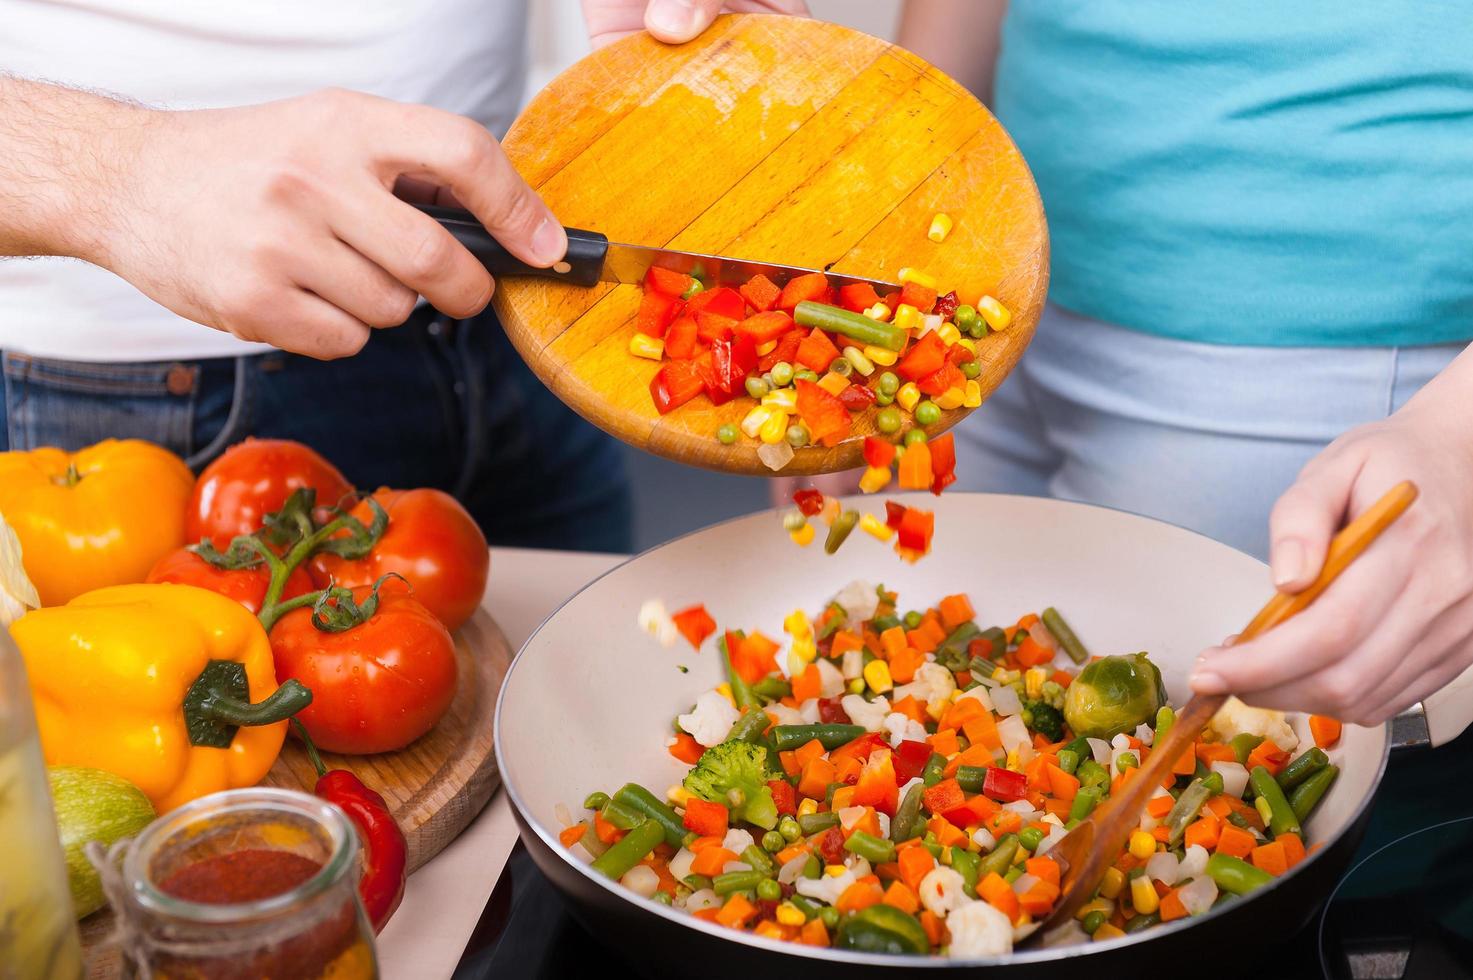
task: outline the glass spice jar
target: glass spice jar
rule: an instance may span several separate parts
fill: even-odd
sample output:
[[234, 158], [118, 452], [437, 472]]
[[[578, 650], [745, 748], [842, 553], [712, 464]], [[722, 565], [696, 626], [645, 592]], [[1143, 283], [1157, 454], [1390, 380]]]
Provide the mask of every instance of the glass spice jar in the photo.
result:
[[245, 980], [268, 976], [278, 980], [375, 980], [378, 975], [372, 934], [357, 893], [359, 843], [350, 821], [338, 807], [307, 794], [282, 789], [258, 788], [226, 791], [202, 797], [159, 818], [127, 845], [119, 873], [115, 860], [103, 862], [104, 880], [120, 921], [119, 940], [130, 975], [158, 980]]

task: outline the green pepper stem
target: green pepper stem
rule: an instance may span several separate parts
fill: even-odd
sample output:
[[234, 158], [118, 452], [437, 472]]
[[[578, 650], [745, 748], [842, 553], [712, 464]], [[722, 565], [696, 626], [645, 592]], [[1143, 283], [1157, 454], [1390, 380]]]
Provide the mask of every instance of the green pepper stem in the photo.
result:
[[326, 776], [327, 770], [318, 750], [302, 722], [294, 716], [291, 720], [291, 724], [298, 737], [302, 740], [310, 760], [316, 771], [319, 779]]
[[199, 706], [199, 712], [231, 725], [242, 726], [257, 726], [275, 723], [289, 718], [309, 705], [312, 700], [312, 692], [295, 679], [288, 679], [266, 698], [260, 702], [252, 703], [239, 699], [220, 688], [211, 688]]

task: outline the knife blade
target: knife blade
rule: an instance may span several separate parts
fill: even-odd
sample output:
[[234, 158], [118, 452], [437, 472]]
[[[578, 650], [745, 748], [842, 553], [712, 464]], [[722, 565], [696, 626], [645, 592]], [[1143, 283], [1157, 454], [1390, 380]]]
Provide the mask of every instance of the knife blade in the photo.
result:
[[707, 284], [740, 285], [761, 273], [780, 286], [796, 276], [822, 271], [835, 285], [867, 284], [879, 291], [900, 290], [899, 284], [822, 270], [722, 256], [612, 242], [600, 233], [567, 227], [568, 249], [564, 259], [548, 269], [524, 264], [501, 245], [468, 211], [434, 205], [415, 205], [420, 210], [437, 220], [495, 276], [533, 276], [553, 279], [584, 287], [603, 282], [639, 284], [651, 266], [695, 276]]

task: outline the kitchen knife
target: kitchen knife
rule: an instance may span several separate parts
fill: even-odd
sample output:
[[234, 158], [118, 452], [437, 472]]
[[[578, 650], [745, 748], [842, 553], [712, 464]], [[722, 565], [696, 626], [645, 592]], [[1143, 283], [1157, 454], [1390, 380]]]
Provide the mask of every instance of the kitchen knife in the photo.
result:
[[[566, 228], [568, 247], [564, 260], [547, 269], [526, 265], [510, 253], [467, 211], [435, 205], [415, 205], [419, 209], [437, 220], [495, 276], [538, 276], [585, 287], [601, 282], [639, 284], [651, 265], [695, 276], [710, 284], [740, 285], [761, 273], [780, 286], [793, 277], [820, 270], [681, 251], [610, 242], [607, 237], [594, 231]], [[897, 284], [825, 271], [831, 282], [839, 285], [868, 284], [881, 292], [901, 289]]]

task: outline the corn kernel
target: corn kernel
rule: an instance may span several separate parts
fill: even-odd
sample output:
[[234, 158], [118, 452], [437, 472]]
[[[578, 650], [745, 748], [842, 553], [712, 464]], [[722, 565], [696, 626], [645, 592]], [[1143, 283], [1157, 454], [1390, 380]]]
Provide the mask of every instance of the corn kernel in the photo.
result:
[[667, 799], [671, 804], [685, 807], [691, 796], [690, 792], [681, 785], [678, 784], [670, 786], [667, 790]]
[[780, 410], [773, 410], [767, 419], [762, 423], [758, 434], [761, 441], [767, 444], [775, 444], [785, 439], [788, 425], [788, 417], [786, 413]]
[[1076, 913], [1075, 916], [1077, 920], [1082, 920], [1091, 912], [1096, 910], [1104, 912], [1107, 916], [1113, 912], [1114, 906], [1111, 901], [1103, 899], [1096, 899], [1084, 904]]
[[842, 351], [843, 356], [848, 360], [854, 369], [862, 376], [868, 377], [875, 371], [874, 363], [856, 346], [845, 346]]
[[966, 383], [963, 390], [963, 397], [962, 406], [968, 408], [974, 408], [979, 407], [982, 403], [982, 394], [979, 381], [970, 378]]
[[1016, 770], [1018, 766], [1019, 755], [1017, 747], [1007, 753], [1004, 765], [1005, 768]]
[[778, 388], [770, 391], [761, 400], [760, 404], [774, 410], [778, 410], [791, 413], [796, 411], [796, 390], [792, 388]]
[[939, 339], [947, 346], [952, 346], [959, 342], [961, 338], [960, 332], [954, 324], [950, 323], [943, 323], [936, 331]]
[[958, 342], [961, 346], [975, 356], [977, 353], [977, 347], [975, 341], [968, 337], [963, 337], [958, 340]]
[[859, 695], [863, 693], [865, 686], [865, 681], [861, 678], [855, 678], [847, 683], [847, 690], [852, 694]]
[[1014, 865], [1023, 865], [1031, 856], [1031, 852], [1020, 846], [1015, 853], [1012, 863]]
[[1042, 686], [1048, 675], [1042, 668], [1033, 667], [1027, 670], [1024, 676], [1026, 693], [1029, 698], [1036, 700], [1040, 698], [1042, 693]]
[[842, 865], [826, 865], [823, 872], [830, 877], [840, 877], [848, 870]]
[[818, 811], [818, 804], [816, 800], [809, 798], [804, 798], [799, 804], [797, 810], [798, 816], [811, 815]]
[[1156, 840], [1149, 832], [1138, 830], [1131, 834], [1129, 841], [1129, 853], [1138, 860], [1143, 861], [1149, 858], [1155, 853]]
[[[859, 482], [859, 489], [865, 493], [874, 493], [888, 485], [891, 479], [891, 471], [888, 467], [867, 467]], [[869, 514], [861, 519], [861, 527], [865, 526], [863, 522], [866, 518], [873, 519]]]
[[898, 360], [898, 353], [885, 348], [874, 345], [866, 345], [863, 349], [864, 355], [874, 364], [881, 367], [893, 366]]
[[912, 283], [934, 290], [937, 286], [937, 281], [935, 277], [911, 267], [905, 267], [899, 270], [898, 279], [901, 284]]
[[635, 356], [655, 360], [662, 360], [664, 352], [664, 340], [641, 333], [635, 333], [629, 342], [629, 352]]
[[894, 315], [894, 326], [904, 330], [912, 330], [919, 329], [923, 324], [923, 317], [917, 308], [909, 304], [902, 303], [897, 306]]
[[1157, 911], [1159, 907], [1159, 897], [1149, 877], [1144, 874], [1131, 881], [1131, 896], [1132, 904], [1138, 914], [1148, 915]]
[[1099, 926], [1091, 938], [1095, 941], [1104, 941], [1122, 937], [1126, 935], [1123, 930], [1115, 926], [1111, 923], [1107, 921]]
[[1272, 823], [1272, 811], [1266, 799], [1260, 796], [1255, 799], [1255, 807], [1266, 826]]
[[759, 356], [764, 356], [777, 348], [778, 340], [772, 340], [765, 343], [757, 345], [756, 352]]
[[1125, 880], [1124, 873], [1117, 868], [1111, 867], [1106, 871], [1099, 888], [1099, 893], [1102, 898], [1112, 901], [1118, 897], [1123, 888]]
[[[860, 520], [860, 528], [879, 540], [888, 541], [895, 533], [894, 529], [887, 524], [871, 514], [864, 514]], [[889, 472], [885, 470], [887, 477]]]
[[877, 694], [883, 694], [893, 689], [893, 683], [888, 665], [885, 661], [876, 659], [872, 661], [863, 668], [863, 677], [869, 688]]
[[939, 698], [934, 700], [929, 701], [926, 706], [926, 714], [934, 721], [939, 722], [946, 709], [949, 702], [944, 699]]
[[789, 532], [790, 537], [799, 547], [805, 547], [812, 543], [815, 537], [815, 531], [811, 523], [806, 523], [800, 528]]
[[999, 666], [994, 669], [992, 679], [1005, 683], [1008, 672], [1007, 667]]
[[818, 382], [819, 387], [836, 396], [851, 384], [846, 377], [835, 372], [829, 371]]
[[961, 407], [964, 401], [965, 389], [959, 385], [949, 389], [941, 395], [933, 399], [939, 409], [948, 411]]
[[792, 611], [783, 621], [783, 627], [784, 631], [795, 638], [812, 638], [813, 632], [811, 623], [807, 615], [802, 609]]
[[887, 322], [891, 315], [891, 309], [885, 303], [879, 302], [862, 312], [864, 315], [881, 322]]
[[908, 382], [901, 386], [896, 395], [896, 401], [906, 412], [913, 412], [920, 399], [921, 394], [914, 382]]
[[757, 438], [762, 426], [772, 414], [772, 409], [759, 404], [751, 409], [740, 424], [741, 431], [750, 438]]
[[953, 219], [945, 213], [937, 213], [933, 218], [929, 228], [927, 237], [933, 242], [942, 243], [954, 227]]
[[805, 924], [806, 918], [803, 912], [790, 902], [784, 902], [776, 908], [775, 916], [778, 923], [785, 926], [799, 927]]
[[817, 657], [816, 643], [811, 637], [806, 639], [795, 639], [792, 643], [790, 652], [805, 664], [813, 661]]
[[1012, 316], [1011, 312], [997, 300], [990, 296], [983, 296], [979, 301], [977, 307], [990, 328], [995, 331], [1005, 330], [1011, 322]]
[[729, 682], [723, 682], [714, 689], [719, 693], [735, 708], [735, 702]]

